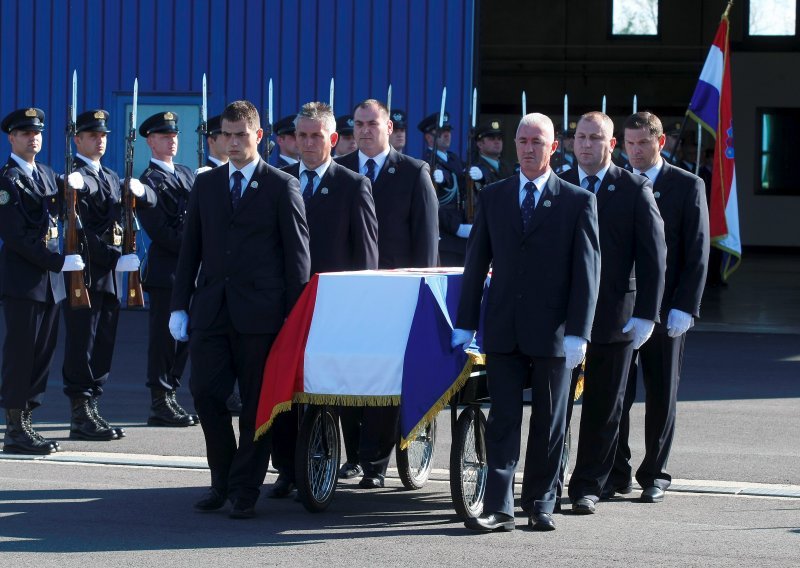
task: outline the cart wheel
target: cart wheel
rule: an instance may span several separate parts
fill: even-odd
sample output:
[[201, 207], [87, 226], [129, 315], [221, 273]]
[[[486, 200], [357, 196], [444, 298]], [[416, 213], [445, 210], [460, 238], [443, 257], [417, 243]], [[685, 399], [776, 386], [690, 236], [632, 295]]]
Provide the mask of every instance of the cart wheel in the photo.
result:
[[[460, 518], [464, 520], [480, 516], [483, 510], [483, 502], [485, 493], [488, 469], [486, 462], [485, 435], [486, 420], [483, 413], [479, 407], [467, 406], [458, 418], [453, 436], [450, 461], [450, 484], [451, 494], [455, 509]], [[476, 439], [476, 428], [478, 435]]]
[[436, 433], [436, 424], [435, 419], [409, 444], [406, 450], [401, 450], [398, 443], [396, 451], [396, 459], [400, 478], [405, 488], [409, 490], [414, 490], [422, 488], [428, 480], [432, 467]]
[[311, 512], [320, 512], [326, 509], [333, 498], [337, 482], [340, 456], [340, 441], [337, 416], [329, 406], [311, 406], [306, 409], [298, 436], [295, 465], [298, 496], [306, 509]]

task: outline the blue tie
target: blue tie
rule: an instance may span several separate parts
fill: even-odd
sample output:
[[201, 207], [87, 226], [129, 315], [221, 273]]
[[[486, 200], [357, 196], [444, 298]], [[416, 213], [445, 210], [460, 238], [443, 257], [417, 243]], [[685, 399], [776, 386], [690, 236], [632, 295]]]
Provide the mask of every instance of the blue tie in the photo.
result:
[[375, 170], [376, 162], [370, 157], [366, 162], [367, 171], [366, 174], [373, 184], [375, 180]]
[[241, 198], [242, 192], [242, 183], [244, 176], [241, 171], [236, 170], [232, 175], [233, 181], [233, 186], [231, 192], [231, 204], [234, 211], [235, 211]]
[[596, 185], [599, 180], [598, 176], [592, 175], [588, 175], [590, 176], [586, 176], [587, 187], [586, 189], [591, 192], [594, 193], [596, 192]]
[[523, 188], [527, 191], [521, 205], [521, 214], [523, 226], [523, 231], [526, 231], [532, 219], [536, 204], [534, 195], [536, 190], [535, 183], [528, 181]]
[[313, 195], [314, 189], [314, 179], [316, 175], [315, 171], [311, 170], [306, 170], [307, 182], [305, 186], [302, 194], [304, 201], [305, 205], [307, 205]]

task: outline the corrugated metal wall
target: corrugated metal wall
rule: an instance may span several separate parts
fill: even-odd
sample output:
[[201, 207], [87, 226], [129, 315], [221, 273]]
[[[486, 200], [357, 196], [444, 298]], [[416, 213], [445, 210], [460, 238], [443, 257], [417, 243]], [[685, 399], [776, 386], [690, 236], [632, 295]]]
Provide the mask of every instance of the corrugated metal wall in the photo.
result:
[[[202, 73], [208, 73], [210, 115], [219, 113], [228, 101], [246, 97], [262, 109], [267, 107], [267, 80], [272, 76], [275, 87], [275, 119], [296, 112], [300, 104], [312, 100], [328, 100], [330, 78], [336, 78], [335, 109], [339, 115], [349, 111], [353, 104], [369, 96], [385, 100], [389, 83], [393, 84], [393, 106], [407, 109], [410, 123], [408, 154], [421, 155], [421, 136], [414, 127], [422, 117], [438, 110], [442, 86], [448, 86], [448, 110], [454, 118], [454, 145], [464, 146], [473, 68], [474, 0], [0, 0], [0, 78], [0, 115], [23, 106], [40, 106], [47, 114], [47, 127], [41, 160], [61, 171], [64, 152], [63, 130], [73, 68], [79, 72], [79, 111], [100, 107], [112, 112], [113, 137], [104, 163], [120, 171], [123, 165], [124, 104], [129, 104], [134, 77], [139, 78], [140, 102], [166, 105], [200, 102]], [[0, 156], [10, 152], [6, 138], [1, 137]], [[197, 124], [183, 124], [184, 133], [193, 131]], [[194, 141], [184, 136], [183, 145]]]

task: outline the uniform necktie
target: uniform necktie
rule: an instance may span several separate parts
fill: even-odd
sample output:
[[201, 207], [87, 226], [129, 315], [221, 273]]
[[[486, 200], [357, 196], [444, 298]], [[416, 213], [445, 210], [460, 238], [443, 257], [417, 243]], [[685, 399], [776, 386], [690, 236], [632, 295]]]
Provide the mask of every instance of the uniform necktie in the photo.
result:
[[366, 174], [373, 184], [375, 180], [375, 168], [376, 162], [370, 157], [366, 162], [367, 171]]
[[586, 189], [591, 192], [594, 193], [596, 192], [596, 185], [599, 180], [598, 176], [592, 175], [588, 175], [590, 176], [586, 176], [587, 187]]
[[244, 176], [241, 171], [236, 170], [232, 175], [233, 181], [233, 186], [231, 192], [231, 205], [235, 211], [241, 198], [242, 192], [242, 183]]
[[523, 226], [523, 231], [526, 231], [532, 219], [533, 214], [536, 205], [535, 196], [536, 187], [534, 183], [529, 181], [524, 186], [526, 193], [521, 205], [521, 214]]
[[306, 174], [307, 182], [304, 188], [302, 196], [303, 196], [304, 202], [307, 205], [313, 195], [314, 185], [314, 179], [316, 175], [316, 172], [312, 170], [306, 170]]

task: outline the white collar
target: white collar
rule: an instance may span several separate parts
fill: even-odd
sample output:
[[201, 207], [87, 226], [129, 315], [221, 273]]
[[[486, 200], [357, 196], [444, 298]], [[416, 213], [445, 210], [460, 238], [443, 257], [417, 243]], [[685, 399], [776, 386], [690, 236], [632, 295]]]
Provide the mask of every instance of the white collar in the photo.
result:
[[643, 172], [634, 168], [633, 172], [640, 175], [644, 174], [648, 177], [653, 184], [663, 168], [664, 160], [659, 156], [656, 164], [647, 170]]
[[151, 161], [159, 166], [163, 169], [172, 174], [174, 174], [175, 170], [174, 163], [172, 164], [153, 158], [151, 158]]
[[[325, 174], [333, 160], [329, 159], [313, 171], [317, 174], [317, 179], [321, 179]], [[300, 161], [300, 165], [298, 175], [298, 176], [310, 169], [305, 166], [304, 162]]]
[[520, 178], [520, 193], [524, 190], [525, 185], [529, 182], [533, 182], [537, 190], [543, 192], [549, 179], [551, 173], [551, 169], [549, 167], [545, 172], [545, 173], [538, 177], [532, 180], [528, 179], [522, 171], [519, 172]]
[[27, 162], [12, 152], [11, 156], [29, 177], [33, 177], [33, 171], [35, 166]]
[[[610, 163], [594, 174], [598, 179], [598, 183], [597, 188], [601, 184], [607, 172], [610, 167], [611, 163]], [[579, 164], [578, 168], [579, 180], [579, 185], [583, 183], [584, 179], [590, 175], [585, 172]]]

